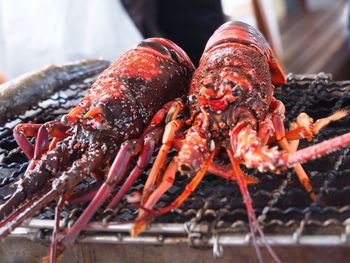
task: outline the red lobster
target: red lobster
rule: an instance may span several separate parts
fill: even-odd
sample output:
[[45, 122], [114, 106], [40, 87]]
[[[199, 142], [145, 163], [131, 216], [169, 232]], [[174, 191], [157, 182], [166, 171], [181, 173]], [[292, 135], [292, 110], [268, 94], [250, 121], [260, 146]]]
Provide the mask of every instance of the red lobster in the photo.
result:
[[[188, 96], [190, 115], [186, 122], [190, 127], [186, 129], [183, 136], [173, 136], [180, 127], [185, 127], [185, 121], [175, 119], [167, 124], [161, 148], [145, 184], [139, 212], [132, 234], [137, 236], [145, 227], [148, 219], [179, 207], [196, 188], [209, 168], [213, 166], [213, 159], [220, 151], [228, 155], [232, 170], [226, 174], [226, 178], [237, 181], [245, 204], [250, 225], [252, 239], [258, 258], [262, 262], [262, 256], [256, 243], [255, 232], [259, 233], [263, 241], [266, 241], [257, 221], [252, 205], [252, 201], [247, 186], [247, 180], [239, 165], [244, 165], [249, 168], [255, 168], [262, 172], [271, 171], [277, 173], [289, 167], [293, 167], [302, 184], [310, 193], [310, 198], [315, 198], [309, 179], [300, 164], [350, 144], [350, 134], [346, 134], [313, 146], [297, 151], [297, 141], [304, 138], [310, 139], [324, 126], [347, 115], [347, 110], [341, 110], [328, 117], [315, 122], [304, 113], [299, 115], [296, 122], [291, 125], [291, 130], [286, 131], [284, 125], [285, 108], [282, 102], [273, 97], [274, 86], [285, 83], [284, 75], [268, 44], [260, 32], [249, 25], [241, 22], [228, 22], [217, 29], [208, 42], [198, 68], [194, 74]], [[162, 195], [172, 186], [177, 171], [193, 178], [182, 194], [169, 205], [155, 211], [154, 206]], [[171, 160], [164, 173], [161, 173], [169, 148], [172, 144], [179, 149], [178, 155]], [[210, 172], [222, 176], [221, 167], [216, 165]], [[264, 242], [275, 261], [280, 261], [269, 246]], [[278, 142], [282, 150], [269, 145]]]
[[[53, 200], [59, 199], [56, 211], [56, 228], [53, 233], [50, 260], [56, 261], [57, 234], [61, 209], [65, 201], [71, 198], [75, 186], [87, 176], [105, 180], [98, 194], [97, 202], [101, 203], [109, 196], [111, 191], [120, 180], [128, 166], [130, 159], [139, 155], [136, 166], [131, 173], [135, 176], [139, 175], [150, 160], [155, 146], [161, 137], [164, 129], [163, 123], [175, 98], [180, 98], [186, 95], [194, 69], [193, 64], [183, 50], [169, 40], [158, 38], [151, 38], [143, 41], [135, 48], [127, 52], [101, 74], [78, 106], [64, 116], [61, 121], [53, 121], [43, 124], [19, 124], [14, 130], [14, 135], [19, 145], [27, 157], [31, 160], [26, 172], [17, 185], [17, 190], [9, 200], [0, 207], [0, 236], [4, 237], [13, 229]], [[68, 232], [69, 241], [65, 239], [64, 245], [71, 244], [84, 225], [78, 222]], [[35, 146], [26, 138], [30, 136], [36, 136]], [[89, 218], [94, 214], [89, 207]], [[94, 209], [98, 209], [94, 198], [95, 205]], [[87, 222], [85, 215], [83, 222]]]

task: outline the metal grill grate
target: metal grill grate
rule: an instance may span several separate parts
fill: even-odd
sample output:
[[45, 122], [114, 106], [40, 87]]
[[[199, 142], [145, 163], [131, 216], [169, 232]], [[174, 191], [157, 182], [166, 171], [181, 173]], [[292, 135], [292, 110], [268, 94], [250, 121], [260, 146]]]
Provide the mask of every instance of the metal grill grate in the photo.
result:
[[[292, 169], [278, 175], [248, 170], [248, 173], [259, 178], [261, 183], [249, 186], [254, 208], [264, 232], [276, 243], [322, 244], [322, 242], [330, 242], [336, 244], [345, 244], [349, 240], [350, 222], [350, 162], [349, 147], [303, 165], [310, 177], [317, 196], [315, 202], [311, 202], [307, 193], [300, 184]], [[124, 201], [114, 211], [104, 211], [103, 207], [96, 214], [92, 223], [86, 228], [86, 235], [80, 241], [89, 242], [140, 242], [163, 243], [165, 236], [179, 235], [190, 240], [199, 239], [215, 246], [218, 252], [217, 238], [220, 234], [220, 243], [229, 244], [247, 244], [249, 237], [246, 213], [239, 190], [235, 183], [226, 181], [208, 173], [198, 188], [179, 209], [155, 219], [153, 225], [145, 235], [133, 240], [128, 237], [129, 224], [116, 224], [120, 221], [127, 221], [135, 218], [137, 211], [135, 206]], [[11, 186], [24, 171], [28, 163], [12, 136], [12, 128], [19, 122], [41, 123], [58, 118], [76, 104], [93, 81], [88, 79], [85, 83], [73, 85], [35, 106], [23, 116], [18, 117], [0, 129], [0, 204], [4, 202], [14, 190]], [[289, 75], [287, 84], [276, 89], [275, 96], [284, 102], [286, 109], [286, 124], [295, 119], [298, 114], [305, 112], [315, 119], [327, 116], [340, 108], [350, 108], [350, 81], [332, 82], [327, 74], [309, 75]], [[32, 233], [33, 229], [45, 233], [53, 227], [53, 210], [55, 204], [51, 204], [40, 213], [24, 227], [14, 232], [13, 236]], [[349, 116], [344, 119], [331, 124], [323, 130], [313, 139], [311, 145], [350, 131]], [[163, 206], [179, 195], [190, 180], [177, 176], [176, 183], [163, 197], [157, 206]], [[64, 224], [69, 225], [76, 219], [86, 204], [69, 207], [62, 213]], [[141, 191], [149, 168], [134, 185], [130, 191]], [[78, 187], [85, 190], [97, 184], [93, 179], [88, 179]], [[304, 148], [311, 143], [303, 142], [299, 148]], [[107, 235], [117, 231], [119, 235]], [[146, 238], [155, 235], [155, 240]], [[327, 239], [319, 239], [320, 234]], [[40, 235], [41, 239], [49, 236]]]

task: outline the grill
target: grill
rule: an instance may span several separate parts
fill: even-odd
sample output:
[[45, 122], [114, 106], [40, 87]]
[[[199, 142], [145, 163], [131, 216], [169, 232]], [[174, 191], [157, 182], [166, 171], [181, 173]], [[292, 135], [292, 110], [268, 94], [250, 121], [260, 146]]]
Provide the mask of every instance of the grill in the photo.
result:
[[[291, 260], [290, 255], [283, 248], [294, 246], [304, 250], [310, 246], [318, 248], [325, 246], [344, 248], [350, 243], [350, 179], [349, 148], [344, 149], [302, 165], [309, 175], [317, 197], [315, 201], [311, 202], [308, 194], [301, 185], [292, 168], [279, 175], [268, 173], [260, 173], [254, 170], [244, 170], [250, 175], [259, 178], [260, 183], [249, 186], [255, 212], [268, 240], [277, 250], [282, 259]], [[128, 234], [132, 224], [126, 223], [137, 216], [137, 207], [124, 201], [114, 210], [107, 211], [102, 207], [77, 241], [79, 246], [83, 244], [92, 246], [99, 243], [122, 244], [132, 252], [134, 245], [148, 245], [163, 244], [156, 253], [163, 253], [170, 250], [166, 246], [177, 244], [179, 251], [187, 248], [187, 242], [193, 247], [212, 247], [214, 256], [221, 256], [224, 248], [238, 258], [243, 254], [251, 254], [254, 262], [254, 252], [250, 245], [249, 227], [246, 213], [238, 187], [235, 183], [224, 180], [208, 173], [197, 189], [180, 208], [155, 219], [149, 229], [139, 237], [132, 239]], [[81, 83], [72, 85], [56, 93], [52, 97], [33, 106], [25, 115], [13, 118], [0, 131], [0, 204], [6, 201], [14, 190], [11, 186], [23, 173], [29, 162], [18, 147], [12, 135], [12, 128], [20, 122], [42, 123], [59, 118], [76, 104], [94, 80], [88, 79]], [[324, 117], [341, 108], [350, 108], [350, 81], [333, 82], [329, 74], [320, 73], [315, 75], [287, 75], [288, 84], [276, 88], [275, 96], [286, 105], [286, 124], [294, 120], [299, 113], [305, 112], [315, 119]], [[52, 203], [33, 218], [17, 229], [0, 245], [0, 249], [14, 249], [12, 240], [25, 240], [48, 241], [53, 227], [54, 209], [56, 204]], [[332, 123], [320, 132], [311, 143], [303, 141], [299, 149], [345, 133], [350, 132], [349, 116], [339, 121]], [[190, 180], [177, 175], [176, 183], [160, 200], [158, 207], [164, 206], [180, 194]], [[62, 214], [62, 226], [70, 226], [88, 204], [80, 204], [66, 208]], [[139, 180], [135, 183], [130, 192], [141, 191], [149, 170], [149, 166]], [[100, 183], [88, 178], [77, 187], [84, 192]], [[199, 257], [208, 253], [200, 253], [196, 250], [189, 250], [191, 254]], [[24, 256], [33, 256], [32, 252], [26, 252]], [[349, 257], [350, 253], [343, 252], [342, 256]], [[78, 252], [73, 248], [71, 255]], [[159, 259], [153, 262], [164, 262]]]

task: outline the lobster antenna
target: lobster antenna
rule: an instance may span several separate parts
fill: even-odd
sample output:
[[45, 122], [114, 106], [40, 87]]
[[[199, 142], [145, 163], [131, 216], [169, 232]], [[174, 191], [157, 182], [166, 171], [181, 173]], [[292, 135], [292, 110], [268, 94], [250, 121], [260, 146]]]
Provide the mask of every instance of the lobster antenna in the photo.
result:
[[23, 221], [32, 216], [38, 211], [44, 207], [50, 202], [54, 200], [57, 197], [58, 193], [56, 190], [57, 189], [53, 189], [44, 195], [37, 201], [33, 203], [29, 206], [20, 214], [14, 219], [10, 222], [7, 223], [3, 228], [4, 229], [0, 229], [0, 239], [5, 237], [15, 228], [20, 225]]
[[256, 254], [258, 258], [258, 261], [263, 263], [264, 261], [262, 257], [261, 251], [257, 243], [256, 235], [255, 234], [257, 231], [256, 226], [257, 222], [256, 219], [250, 217], [249, 212], [248, 211], [248, 216], [250, 232], [251, 233], [252, 241]]
[[252, 199], [248, 190], [247, 184], [243, 173], [238, 162], [234, 157], [232, 150], [226, 149], [236, 176], [236, 180], [243, 198], [244, 203], [247, 211], [250, 227], [251, 237], [252, 235], [252, 240], [259, 262], [264, 262], [261, 253], [260, 249], [258, 246], [255, 234], [255, 232], [258, 232], [264, 244], [272, 258], [278, 263], [281, 263], [281, 261], [268, 243], [266, 238], [257, 221], [252, 205]]

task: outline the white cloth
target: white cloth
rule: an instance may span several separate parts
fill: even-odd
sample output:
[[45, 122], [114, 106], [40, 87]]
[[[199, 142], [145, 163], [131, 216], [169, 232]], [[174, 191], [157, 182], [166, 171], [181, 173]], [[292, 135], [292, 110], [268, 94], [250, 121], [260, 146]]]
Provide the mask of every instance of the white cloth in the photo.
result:
[[124, 52], [137, 44], [142, 38], [121, 4], [118, 0], [17, 0], [0, 0], [0, 69], [5, 72], [7, 79], [11, 79], [21, 74], [44, 66], [48, 64], [57, 64], [79, 59], [92, 58], [103, 58], [113, 61]]

